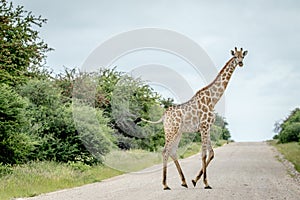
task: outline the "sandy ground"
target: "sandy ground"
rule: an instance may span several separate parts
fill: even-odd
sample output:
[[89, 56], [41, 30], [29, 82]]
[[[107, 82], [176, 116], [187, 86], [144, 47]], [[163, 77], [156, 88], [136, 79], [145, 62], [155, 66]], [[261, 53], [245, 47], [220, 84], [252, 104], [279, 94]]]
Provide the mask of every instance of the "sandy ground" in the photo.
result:
[[148, 200], [159, 199], [163, 200], [186, 199], [226, 199], [224, 200], [242, 199], [246, 200], [251, 199], [295, 199], [300, 200], [300, 185], [290, 176], [288, 171], [284, 164], [278, 161], [277, 154], [272, 147], [262, 142], [251, 143], [234, 143], [215, 149], [215, 158], [211, 163], [208, 169], [208, 180], [213, 189], [209, 190], [205, 190], [201, 179], [194, 189], [191, 180], [195, 177], [201, 166], [200, 154], [180, 161], [183, 170], [189, 185], [188, 189], [181, 187], [181, 181], [173, 163], [169, 163], [168, 180], [168, 185], [173, 190], [167, 191], [162, 190], [161, 179], [162, 175], [161, 164], [139, 172], [123, 175], [97, 183], [91, 184], [76, 188], [64, 190], [46, 194], [31, 198], [26, 198], [30, 200], [80, 200], [84, 199], [91, 200], [105, 200], [112, 199], [116, 200], [120, 199], [125, 200]]

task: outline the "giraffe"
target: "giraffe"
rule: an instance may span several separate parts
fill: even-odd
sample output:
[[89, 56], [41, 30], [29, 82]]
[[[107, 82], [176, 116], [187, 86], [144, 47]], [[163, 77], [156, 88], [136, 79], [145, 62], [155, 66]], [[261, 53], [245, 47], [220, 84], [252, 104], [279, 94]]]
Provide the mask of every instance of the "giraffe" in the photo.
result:
[[162, 182], [164, 190], [170, 190], [166, 180], [167, 178], [167, 163], [169, 156], [172, 158], [177, 169], [182, 182], [182, 186], [187, 188], [188, 186], [186, 182], [184, 174], [178, 161], [177, 154], [178, 145], [180, 141], [182, 133], [187, 133], [198, 132], [201, 134], [202, 148], [202, 168], [197, 175], [192, 181], [194, 187], [203, 174], [204, 189], [211, 189], [208, 183], [207, 176], [207, 167], [214, 157], [214, 152], [211, 144], [210, 135], [210, 129], [215, 120], [214, 111], [214, 107], [222, 96], [237, 65], [241, 67], [243, 66], [243, 58], [247, 55], [247, 51], [239, 50], [235, 47], [235, 51], [231, 50], [232, 57], [221, 70], [213, 81], [205, 87], [196, 92], [194, 96], [189, 100], [187, 102], [169, 107], [164, 113], [160, 120], [153, 122], [140, 118], [140, 120], [151, 123], [163, 123], [165, 135], [165, 145], [162, 153], [163, 157], [163, 177]]

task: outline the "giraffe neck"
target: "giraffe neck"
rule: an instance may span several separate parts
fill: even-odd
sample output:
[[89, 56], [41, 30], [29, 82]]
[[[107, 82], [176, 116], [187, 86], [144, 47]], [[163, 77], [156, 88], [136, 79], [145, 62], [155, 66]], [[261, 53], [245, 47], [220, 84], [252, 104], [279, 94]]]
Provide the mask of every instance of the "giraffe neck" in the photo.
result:
[[209, 91], [212, 103], [213, 108], [218, 101], [219, 101], [223, 94], [235, 69], [237, 65], [235, 58], [231, 58], [225, 65], [218, 74], [217, 76], [212, 83], [209, 84], [205, 89]]

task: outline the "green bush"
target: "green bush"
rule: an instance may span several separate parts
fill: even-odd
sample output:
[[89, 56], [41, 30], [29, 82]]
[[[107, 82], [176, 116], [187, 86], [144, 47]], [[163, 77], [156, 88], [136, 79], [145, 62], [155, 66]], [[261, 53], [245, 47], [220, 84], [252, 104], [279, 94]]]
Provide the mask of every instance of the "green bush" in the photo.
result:
[[[64, 162], [75, 161], [79, 156], [83, 162], [90, 164], [99, 161], [94, 158], [86, 147], [86, 142], [100, 143], [101, 150], [98, 149], [97, 154], [102, 155], [108, 151], [107, 145], [98, 141], [102, 141], [102, 137], [89, 137], [87, 132], [96, 127], [94, 127], [85, 121], [76, 127], [74, 122], [72, 104], [68, 102], [64, 103], [61, 94], [61, 90], [55, 86], [53, 82], [48, 80], [31, 80], [26, 84], [19, 88], [19, 93], [28, 98], [30, 102], [27, 113], [31, 123], [30, 134], [36, 141], [35, 148], [31, 154], [30, 159], [35, 160], [50, 160]], [[87, 109], [88, 106], [79, 111], [85, 113], [85, 120], [92, 111]], [[102, 113], [98, 113], [99, 121]]]
[[0, 156], [0, 162], [5, 164], [10, 163], [12, 164], [25, 162], [29, 154], [34, 148], [34, 142], [30, 136], [28, 135], [29, 123], [28, 119], [26, 117], [26, 109], [28, 105], [28, 101], [19, 95], [9, 86], [5, 84], [0, 84], [0, 147], [1, 151]]
[[101, 162], [104, 155], [110, 151], [114, 146], [114, 142], [115, 138], [112, 137], [113, 130], [107, 125], [109, 119], [103, 116], [103, 112], [99, 109], [92, 108], [88, 106], [74, 103], [73, 106], [73, 115], [76, 126], [76, 130], [78, 131], [80, 139], [84, 145], [87, 150], [96, 158]]
[[31, 80], [19, 88], [19, 93], [30, 100], [30, 103], [27, 112], [27, 116], [30, 121], [31, 126], [30, 131], [31, 136], [37, 141], [35, 148], [31, 155], [31, 159], [45, 160], [66, 161], [74, 159], [76, 153], [80, 153], [80, 140], [76, 134], [74, 125], [72, 122], [72, 111], [69, 105], [61, 104], [60, 97], [60, 91], [54, 87], [51, 81], [47, 80]]
[[300, 122], [296, 122], [288, 125], [281, 131], [278, 137], [278, 138], [281, 143], [285, 143], [293, 141], [299, 141], [300, 137], [299, 138], [300, 130]]
[[274, 138], [278, 138], [280, 143], [294, 142], [298, 142], [300, 139], [300, 110], [299, 108], [295, 108], [290, 114], [282, 123], [275, 123], [275, 132], [279, 132], [277, 136], [274, 136]]
[[[141, 149], [153, 149], [152, 144], [150, 144], [151, 136], [153, 136], [152, 127], [150, 127], [146, 124], [141, 124], [141, 126], [137, 126], [134, 122], [137, 118], [142, 117], [148, 119], [152, 117], [150, 112], [156, 111], [156, 114], [162, 113], [162, 109], [153, 108], [158, 105], [160, 96], [156, 93], [147, 85], [139, 79], [135, 79], [121, 72], [119, 72], [114, 69], [101, 69], [100, 71], [92, 74], [82, 74], [76, 78], [75, 91], [73, 94], [77, 99], [86, 104], [90, 105], [90, 97], [92, 96], [94, 101], [92, 105], [104, 111], [104, 116], [110, 119], [109, 123], [115, 131], [114, 136], [116, 139], [115, 143], [119, 148], [124, 149], [140, 148]], [[90, 80], [93, 80], [94, 85], [92, 85]], [[84, 101], [82, 97], [83, 97], [87, 100]]]

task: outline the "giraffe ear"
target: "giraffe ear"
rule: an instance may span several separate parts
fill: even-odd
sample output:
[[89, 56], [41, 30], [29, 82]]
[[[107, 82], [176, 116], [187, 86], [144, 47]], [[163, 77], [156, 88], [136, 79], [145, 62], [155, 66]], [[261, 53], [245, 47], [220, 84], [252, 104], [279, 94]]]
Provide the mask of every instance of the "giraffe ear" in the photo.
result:
[[231, 50], [231, 55], [234, 56], [235, 54], [233, 50]]
[[248, 52], [247, 50], [243, 52], [243, 56], [246, 56]]

